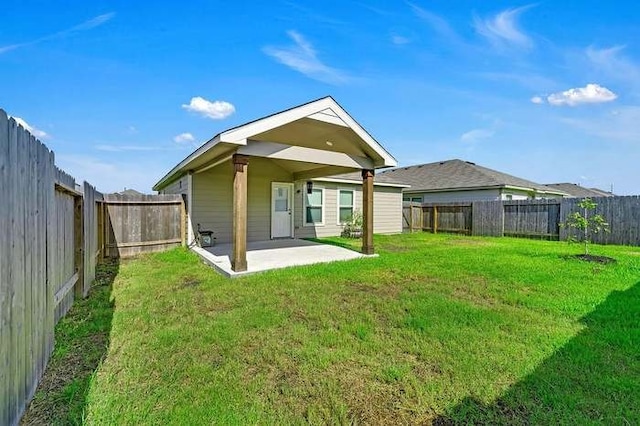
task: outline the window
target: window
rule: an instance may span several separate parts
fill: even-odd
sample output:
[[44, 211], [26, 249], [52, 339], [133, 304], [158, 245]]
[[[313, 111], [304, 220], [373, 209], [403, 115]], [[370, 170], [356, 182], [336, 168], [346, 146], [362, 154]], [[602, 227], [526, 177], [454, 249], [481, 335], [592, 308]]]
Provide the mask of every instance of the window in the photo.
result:
[[414, 197], [407, 196], [403, 197], [403, 199], [404, 203], [405, 202], [422, 203], [423, 201], [422, 197]]
[[306, 193], [306, 189], [304, 194], [305, 206], [305, 217], [304, 221], [305, 225], [324, 225], [324, 188], [313, 188], [311, 194]]
[[338, 224], [344, 224], [349, 221], [353, 217], [355, 201], [355, 194], [353, 190], [338, 190]]
[[506, 194], [506, 200], [511, 200], [513, 199], [513, 195], [511, 194]]

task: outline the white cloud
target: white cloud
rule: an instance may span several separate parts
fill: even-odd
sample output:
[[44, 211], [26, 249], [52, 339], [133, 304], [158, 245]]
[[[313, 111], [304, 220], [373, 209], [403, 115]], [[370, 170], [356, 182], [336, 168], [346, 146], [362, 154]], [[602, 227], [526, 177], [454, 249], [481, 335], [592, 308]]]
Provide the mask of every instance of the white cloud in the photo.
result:
[[460, 38], [447, 21], [441, 17], [435, 14], [412, 3], [408, 3], [415, 15], [419, 18], [427, 23], [436, 33], [450, 41], [459, 42]]
[[19, 48], [37, 44], [43, 42], [55, 39], [59, 39], [75, 33], [90, 30], [103, 24], [110, 20], [115, 16], [114, 12], [99, 15], [73, 27], [35, 39], [30, 41], [3, 46], [0, 46], [0, 54], [2, 54]]
[[317, 57], [317, 53], [312, 45], [298, 32], [292, 30], [287, 32], [288, 36], [293, 40], [294, 45], [286, 47], [277, 47], [267, 46], [263, 48], [263, 52], [277, 61], [288, 67], [305, 75], [310, 78], [329, 84], [343, 84], [349, 81], [350, 79], [345, 72], [329, 66], [324, 63]]
[[175, 136], [173, 139], [175, 143], [181, 144], [190, 143], [195, 141], [195, 140], [194, 136], [190, 133], [186, 132]]
[[491, 138], [495, 134], [495, 130], [480, 128], [478, 129], [474, 129], [464, 133], [460, 137], [460, 141], [468, 143], [475, 143], [485, 139]]
[[591, 65], [598, 71], [602, 73], [609, 79], [614, 79], [629, 85], [634, 89], [637, 95], [640, 90], [640, 65], [622, 54], [626, 46], [614, 46], [607, 48], [599, 49], [592, 47], [586, 49], [585, 54]]
[[533, 42], [530, 37], [523, 32], [518, 26], [518, 18], [523, 12], [532, 7], [531, 5], [521, 7], [512, 9], [507, 9], [490, 18], [485, 19], [481, 19], [477, 17], [474, 18], [474, 27], [478, 33], [486, 38], [495, 45], [511, 45], [519, 47], [528, 48], [533, 47]]
[[565, 105], [570, 106], [574, 106], [591, 103], [600, 103], [614, 101], [617, 97], [617, 95], [605, 87], [595, 84], [588, 84], [584, 87], [580, 88], [574, 88], [561, 92], [550, 94], [547, 98], [548, 103], [555, 106], [561, 106]]
[[535, 96], [530, 99], [532, 103], [537, 104], [543, 104], [545, 102], [543, 98], [540, 96]]
[[50, 135], [43, 131], [27, 123], [26, 121], [19, 117], [13, 117], [13, 119], [26, 130], [34, 136], [39, 139], [46, 139], [50, 138]]
[[219, 120], [227, 118], [235, 112], [235, 108], [230, 102], [216, 100], [212, 102], [198, 96], [192, 98], [189, 104], [183, 104], [181, 107], [191, 112], [197, 113], [205, 117], [215, 120]]

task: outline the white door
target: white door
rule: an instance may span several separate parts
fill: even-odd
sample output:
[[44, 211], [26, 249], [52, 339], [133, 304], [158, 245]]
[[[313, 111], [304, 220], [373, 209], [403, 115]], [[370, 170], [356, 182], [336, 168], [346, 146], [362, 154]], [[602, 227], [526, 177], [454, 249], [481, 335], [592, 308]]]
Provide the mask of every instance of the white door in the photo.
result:
[[293, 237], [293, 183], [272, 183], [272, 215], [271, 234], [272, 238], [289, 238]]

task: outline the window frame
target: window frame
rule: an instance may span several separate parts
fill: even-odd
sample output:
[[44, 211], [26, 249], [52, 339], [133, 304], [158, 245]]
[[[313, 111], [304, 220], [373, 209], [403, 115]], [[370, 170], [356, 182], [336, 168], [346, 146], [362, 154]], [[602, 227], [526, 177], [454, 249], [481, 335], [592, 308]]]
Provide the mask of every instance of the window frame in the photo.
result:
[[347, 224], [340, 221], [340, 211], [341, 207], [340, 200], [340, 193], [344, 191], [345, 192], [352, 192], [353, 195], [351, 208], [352, 212], [352, 217], [355, 212], [357, 203], [356, 202], [356, 195], [357, 191], [353, 188], [346, 188], [342, 187], [336, 189], [336, 221], [337, 225], [341, 226], [345, 226]]
[[307, 203], [306, 191], [306, 187], [304, 185], [302, 190], [303, 204], [303, 226], [308, 227], [323, 226], [325, 225], [326, 203], [326, 191], [324, 187], [315, 185], [315, 181], [314, 183], [312, 191], [319, 190], [322, 192], [321, 199], [322, 200], [321, 209], [322, 221], [318, 223], [307, 222], [307, 207], [319, 207], [317, 206], [309, 206]]
[[[424, 197], [422, 196], [415, 196], [409, 195], [407, 196], [403, 196], [403, 202], [420, 203], [420, 204], [424, 203]], [[414, 201], [414, 199], [419, 199], [419, 201]], [[405, 198], [410, 198], [407, 200], [405, 200]]]

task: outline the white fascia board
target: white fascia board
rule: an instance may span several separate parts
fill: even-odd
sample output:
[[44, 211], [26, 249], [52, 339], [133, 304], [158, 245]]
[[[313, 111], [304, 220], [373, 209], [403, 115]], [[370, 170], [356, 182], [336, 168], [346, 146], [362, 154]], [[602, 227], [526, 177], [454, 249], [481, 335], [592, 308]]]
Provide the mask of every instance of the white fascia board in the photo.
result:
[[338, 117], [334, 115], [328, 114], [325, 111], [309, 115], [307, 118], [313, 119], [324, 122], [349, 128], [349, 126], [345, 123]]
[[288, 145], [272, 142], [258, 141], [239, 148], [237, 154], [275, 159], [295, 161], [316, 164], [363, 169], [369, 169], [373, 168], [373, 163], [370, 158], [357, 156], [339, 152], [322, 150], [297, 146]]
[[505, 185], [504, 188], [507, 189], [512, 189], [525, 191], [530, 192], [534, 192], [544, 194], [551, 194], [565, 196], [569, 195], [563, 192], [551, 190], [540, 190], [538, 189], [521, 187], [509, 185]]
[[327, 109], [331, 109], [340, 120], [350, 128], [369, 146], [382, 158], [383, 164], [376, 164], [376, 167], [394, 167], [398, 165], [397, 160], [393, 157], [346, 112], [337, 102], [330, 97], [327, 97], [256, 121], [220, 134], [220, 141], [224, 142], [235, 143], [240, 140], [246, 140], [251, 138], [251, 137], [294, 121], [320, 113]]
[[528, 188], [508, 185], [495, 185], [493, 186], [488, 186], [466, 187], [454, 188], [432, 189], [416, 189], [405, 191], [405, 193], [431, 193], [444, 192], [467, 191], [476, 190], [499, 189], [506, 189], [519, 190], [529, 192], [535, 191], [536, 193], [549, 194], [564, 195], [566, 194], [555, 191], [549, 191], [537, 190], [532, 188]]
[[234, 143], [239, 140], [246, 140], [258, 134], [268, 131], [286, 124], [306, 117], [319, 112], [329, 107], [326, 103], [329, 98], [324, 98], [317, 101], [284, 111], [227, 131], [220, 134], [220, 141], [225, 142]]
[[185, 171], [185, 167], [191, 162], [210, 149], [220, 142], [219, 134], [214, 137], [201, 146], [179, 163], [172, 169], [162, 178], [153, 186], [153, 190], [157, 191], [163, 187], [177, 174]]
[[341, 119], [383, 159], [383, 164], [376, 165], [379, 167], [397, 167], [399, 162], [389, 153], [360, 125], [336, 102], [331, 99], [332, 103], [336, 106], [332, 109], [340, 119]]
[[[345, 179], [335, 178], [315, 178], [310, 180], [319, 181], [336, 183], [355, 184], [362, 184], [362, 181], [356, 180]], [[374, 186], [394, 187], [403, 188], [409, 188], [411, 185], [380, 182], [376, 182], [374, 177]]]

